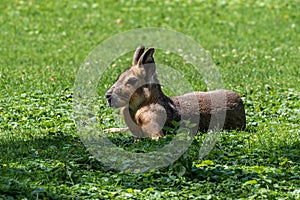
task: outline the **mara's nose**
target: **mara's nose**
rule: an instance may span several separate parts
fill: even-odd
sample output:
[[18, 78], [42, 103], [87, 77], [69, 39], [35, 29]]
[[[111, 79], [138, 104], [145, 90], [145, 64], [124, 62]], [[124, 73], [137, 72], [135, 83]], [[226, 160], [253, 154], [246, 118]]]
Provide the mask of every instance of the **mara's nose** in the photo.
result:
[[110, 91], [108, 91], [105, 95], [106, 100], [108, 105], [111, 106], [111, 102], [112, 92]]

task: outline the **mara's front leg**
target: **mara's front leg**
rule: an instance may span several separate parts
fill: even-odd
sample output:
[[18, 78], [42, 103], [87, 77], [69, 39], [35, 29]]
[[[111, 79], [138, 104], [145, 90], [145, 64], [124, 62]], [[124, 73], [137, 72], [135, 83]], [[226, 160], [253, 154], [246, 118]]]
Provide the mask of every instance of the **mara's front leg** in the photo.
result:
[[159, 139], [159, 138], [164, 136], [163, 132], [163, 128], [167, 119], [167, 115], [166, 111], [164, 107], [158, 104], [150, 104], [150, 105], [140, 108], [137, 112], [135, 116], [137, 124], [141, 128], [143, 136], [144, 137], [155, 139]]
[[129, 109], [128, 107], [125, 107], [121, 109], [121, 112], [124, 118], [124, 120], [132, 134], [136, 136], [138, 138], [142, 138], [143, 136], [142, 130], [141, 127], [136, 124], [132, 118], [130, 114]]

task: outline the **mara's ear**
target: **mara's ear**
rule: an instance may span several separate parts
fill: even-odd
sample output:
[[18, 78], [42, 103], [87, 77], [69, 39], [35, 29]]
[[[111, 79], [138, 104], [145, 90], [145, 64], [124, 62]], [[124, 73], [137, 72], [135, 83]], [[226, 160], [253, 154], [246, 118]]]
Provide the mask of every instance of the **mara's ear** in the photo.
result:
[[139, 59], [138, 62], [139, 65], [153, 63], [155, 63], [153, 56], [155, 50], [154, 48], [150, 48], [142, 54]]
[[132, 65], [136, 65], [138, 63], [139, 59], [144, 52], [145, 48], [142, 44], [141, 46], [137, 47], [137, 48], [134, 54], [132, 62]]
[[150, 48], [144, 52], [139, 59], [137, 64], [140, 68], [144, 68], [145, 71], [147, 76], [150, 77], [155, 73], [156, 69], [155, 61], [154, 60], [153, 55], [155, 50], [154, 48]]

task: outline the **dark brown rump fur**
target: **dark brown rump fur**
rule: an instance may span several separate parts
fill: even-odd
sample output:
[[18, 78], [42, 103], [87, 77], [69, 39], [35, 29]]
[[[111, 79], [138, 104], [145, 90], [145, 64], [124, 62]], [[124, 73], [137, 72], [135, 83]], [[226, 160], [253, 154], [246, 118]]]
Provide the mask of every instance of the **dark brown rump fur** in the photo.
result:
[[[179, 112], [180, 116], [188, 117], [187, 116], [199, 118], [199, 130], [203, 131], [207, 131], [209, 129], [214, 129], [214, 128], [230, 130], [231, 129], [243, 129], [246, 125], [246, 120], [243, 102], [237, 93], [229, 90], [214, 90], [216, 91], [202, 92], [196, 92], [170, 98], [175, 102], [176, 107]], [[197, 99], [198, 104], [194, 103]]]

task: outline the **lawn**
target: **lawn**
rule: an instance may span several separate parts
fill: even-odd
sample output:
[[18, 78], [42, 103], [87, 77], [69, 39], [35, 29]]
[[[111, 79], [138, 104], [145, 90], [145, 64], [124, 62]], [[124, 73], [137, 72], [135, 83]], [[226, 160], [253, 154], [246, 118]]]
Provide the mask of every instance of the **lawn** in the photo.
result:
[[[238, 0], [226, 1], [144, 1], [78, 1], [16, 1], [2, 0], [0, 7], [0, 151], [0, 199], [172, 199], [300, 199], [300, 73], [300, 4], [296, 1], [273, 1], [269, 0], [255, 1]], [[208, 51], [215, 63], [222, 79], [223, 88], [237, 91], [244, 100], [247, 118], [247, 128], [243, 131], [226, 131], [222, 132], [213, 150], [202, 159], [198, 158], [199, 149], [206, 134], [197, 135], [191, 146], [182, 157], [170, 166], [142, 173], [121, 172], [104, 165], [89, 152], [80, 139], [75, 125], [72, 105], [75, 78], [80, 67], [91, 51], [104, 40], [121, 32], [144, 27], [163, 27], [183, 33], [197, 42]], [[106, 72], [107, 82], [98, 88], [97, 109], [99, 126], [103, 129], [114, 127], [116, 123], [112, 115], [114, 111], [107, 107], [103, 95], [120, 72], [130, 65], [131, 54], [127, 54], [114, 61], [114, 73]], [[157, 141], [145, 140], [134, 142], [132, 137], [125, 133], [109, 135], [110, 140], [120, 147], [133, 152], [148, 152], [163, 146], [171, 140], [173, 136], [168, 136]], [[178, 58], [172, 59], [158, 51], [156, 56], [173, 68], [181, 71], [195, 90], [208, 90], [201, 77], [195, 77], [193, 71]]]

